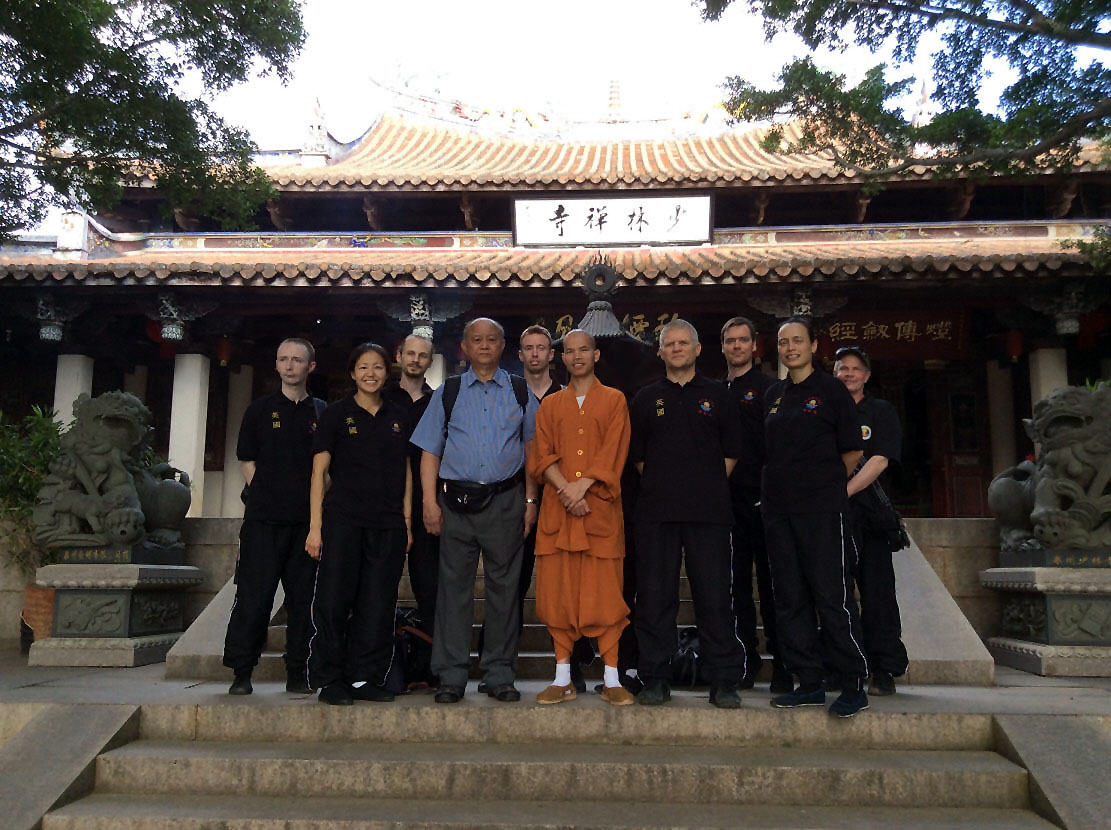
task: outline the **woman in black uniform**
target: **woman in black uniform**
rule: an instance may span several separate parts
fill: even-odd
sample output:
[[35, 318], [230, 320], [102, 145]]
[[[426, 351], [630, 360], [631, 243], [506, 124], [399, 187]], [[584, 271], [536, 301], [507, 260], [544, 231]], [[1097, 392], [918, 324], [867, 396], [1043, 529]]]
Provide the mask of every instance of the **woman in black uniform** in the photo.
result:
[[823, 643], [833, 667], [842, 675], [843, 692], [830, 708], [830, 714], [848, 718], [869, 705], [863, 682], [869, 671], [860, 640], [859, 620], [851, 572], [856, 553], [848, 527], [847, 480], [862, 453], [861, 427], [853, 399], [840, 381], [813, 365], [818, 343], [808, 318], [792, 317], [778, 331], [778, 352], [789, 374], [767, 391], [769, 410], [765, 423], [766, 457], [762, 483], [762, 505], [775, 602], [779, 645], [785, 665], [799, 680], [799, 687], [770, 701], [777, 709], [824, 704]]
[[[354, 348], [347, 367], [357, 389], [353, 395], [329, 406], [320, 417], [314, 441], [314, 459], [310, 498], [310, 526], [305, 546], [308, 553], [320, 561], [312, 607], [313, 633], [309, 643], [308, 682], [319, 691], [320, 702], [345, 706], [356, 700], [391, 701], [394, 696], [381, 687], [392, 661], [395, 605], [406, 551], [411, 543], [411, 474], [407, 460], [406, 412], [382, 396], [391, 360], [382, 346], [368, 342]], [[325, 494], [325, 476], [332, 480]]]

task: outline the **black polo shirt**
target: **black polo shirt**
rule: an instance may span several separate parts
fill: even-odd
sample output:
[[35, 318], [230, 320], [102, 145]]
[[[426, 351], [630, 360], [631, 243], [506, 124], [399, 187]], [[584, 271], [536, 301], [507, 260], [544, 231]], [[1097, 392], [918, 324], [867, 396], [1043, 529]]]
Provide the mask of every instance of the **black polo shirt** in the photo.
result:
[[307, 524], [309, 520], [309, 491], [311, 479], [314, 433], [317, 428], [318, 413], [323, 411], [326, 403], [310, 396], [294, 403], [280, 391], [249, 403], [242, 420], [237, 443], [237, 458], [241, 461], [253, 461], [257, 468], [248, 490], [244, 518], [284, 524]]
[[[397, 380], [387, 385], [383, 393], [384, 398], [400, 407], [406, 414], [406, 440], [408, 441], [428, 406], [433, 390], [427, 383], [422, 383], [421, 397], [413, 401], [410, 393], [402, 388]], [[420, 465], [422, 450], [414, 444], [408, 444], [408, 452], [413, 480], [413, 492], [414, 514], [422, 510], [423, 496], [420, 481]]]
[[730, 485], [735, 497], [745, 490], [759, 490], [765, 455], [764, 420], [768, 410], [767, 391], [777, 380], [753, 366], [746, 372], [728, 383], [729, 389], [737, 402], [743, 441], [741, 454], [730, 478]]
[[848, 508], [847, 477], [842, 454], [862, 449], [861, 427], [855, 403], [843, 383], [824, 371], [815, 369], [802, 383], [795, 384], [789, 378], [776, 382], [768, 391], [769, 410], [765, 422], [766, 452], [762, 493], [762, 511], [767, 514], [797, 514], [833, 512], [846, 512]]
[[324, 511], [351, 525], [384, 529], [404, 527], [403, 503], [408, 446], [405, 411], [391, 401], [383, 399], [381, 407], [374, 416], [359, 406], [352, 395], [331, 405], [321, 415], [313, 451], [331, 453], [330, 473], [331, 485], [324, 496]]
[[686, 385], [680, 385], [665, 378], [641, 389], [634, 398], [630, 407], [631, 431], [629, 462], [644, 464], [634, 517], [638, 521], [655, 523], [680, 521], [732, 525], [733, 515], [728, 482], [725, 473], [724, 458], [738, 458], [742, 448], [741, 428], [735, 401], [724, 384], [696, 374]]
[[[888, 401], [865, 395], [856, 406], [861, 425], [864, 455], [865, 460], [877, 455], [887, 458], [890, 463], [900, 462], [902, 441], [901, 428], [896, 410]], [[853, 501], [865, 499], [878, 502], [870, 486], [854, 496]], [[886, 482], [887, 476], [885, 471], [878, 480], [887, 492], [888, 488]]]

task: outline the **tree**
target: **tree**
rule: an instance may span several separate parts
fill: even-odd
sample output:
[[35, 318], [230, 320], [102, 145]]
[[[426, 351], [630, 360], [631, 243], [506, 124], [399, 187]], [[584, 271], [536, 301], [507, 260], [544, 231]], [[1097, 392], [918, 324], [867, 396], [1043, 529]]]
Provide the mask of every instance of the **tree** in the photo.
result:
[[[831, 153], [837, 165], [874, 181], [919, 165], [945, 174], [1029, 171], [1040, 168], [1067, 170], [1076, 162], [1084, 140], [1106, 141], [1111, 131], [1111, 72], [1101, 63], [1111, 46], [1111, 6], [1104, 0], [748, 0], [752, 9], [763, 16], [767, 38], [791, 30], [812, 48], [840, 49], [854, 42], [875, 52], [890, 47], [896, 67], [913, 60], [924, 35], [939, 34], [943, 47], [933, 54], [933, 101], [941, 111], [924, 123], [916, 123], [895, 103], [914, 83], [910, 78], [888, 78], [883, 63], [872, 68], [856, 86], [849, 86], [844, 75], [820, 67], [808, 56], [784, 65], [775, 90], [759, 90], [739, 76], [727, 79], [727, 107], [740, 120], [774, 120], [764, 149]], [[981, 100], [982, 85], [994, 59], [1007, 63], [1015, 78], [1002, 94], [996, 111]], [[715, 21], [733, 0], [701, 0], [703, 17]], [[787, 140], [782, 117], [798, 120], [798, 131]]]
[[272, 193], [272, 184], [250, 160], [254, 147], [245, 131], [228, 125], [213, 112], [202, 96], [189, 96], [182, 89], [199, 81], [208, 92], [221, 91], [255, 74], [277, 73], [283, 80], [290, 77], [290, 65], [305, 40], [298, 0], [5, 0], [0, 5], [0, 236], [39, 223], [51, 205], [72, 203], [107, 208], [119, 201], [126, 178], [152, 174], [169, 205], [218, 219], [224, 227], [246, 225], [259, 204]]

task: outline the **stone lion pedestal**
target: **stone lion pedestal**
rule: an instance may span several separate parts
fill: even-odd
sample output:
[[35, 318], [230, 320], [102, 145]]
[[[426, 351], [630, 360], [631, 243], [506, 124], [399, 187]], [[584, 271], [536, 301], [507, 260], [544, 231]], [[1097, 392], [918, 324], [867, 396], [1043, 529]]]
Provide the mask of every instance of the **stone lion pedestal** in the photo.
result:
[[40, 666], [136, 666], [162, 661], [184, 630], [185, 590], [204, 581], [200, 569], [185, 565], [180, 527], [191, 502], [188, 476], [166, 464], [150, 464], [151, 414], [138, 398], [124, 392], [109, 392], [94, 398], [82, 394], [74, 404], [74, 422], [62, 436], [60, 453], [52, 461], [36, 500], [32, 518], [36, 541], [48, 549], [57, 563], [38, 569], [35, 584], [54, 589], [52, 636], [32, 643], [28, 664]]
[[1002, 593], [1002, 636], [990, 639], [987, 644], [997, 663], [1046, 676], [1086, 676], [1111, 677], [1111, 385], [1104, 381], [1096, 386], [1059, 388], [1034, 406], [1033, 418], [1023, 423], [1039, 450], [1036, 466], [1030, 459], [994, 478], [987, 496], [1000, 525], [1000, 567], [980, 572], [981, 584]]

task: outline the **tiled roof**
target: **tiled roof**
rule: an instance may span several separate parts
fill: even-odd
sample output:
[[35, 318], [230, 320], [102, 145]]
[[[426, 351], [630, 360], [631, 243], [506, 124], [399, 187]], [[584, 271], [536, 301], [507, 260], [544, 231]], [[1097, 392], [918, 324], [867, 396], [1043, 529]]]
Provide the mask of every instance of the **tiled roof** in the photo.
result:
[[[501, 136], [447, 123], [429, 124], [396, 113], [384, 115], [348, 153], [325, 167], [305, 168], [295, 164], [267, 167], [267, 171], [282, 191], [351, 189], [364, 190], [599, 189], [641, 188], [645, 186], [710, 187], [745, 183], [814, 182], [853, 178], [853, 173], [837, 169], [827, 154], [769, 154], [760, 148], [766, 129], [739, 130], [718, 135], [604, 141], [527, 140], [513, 136]], [[786, 139], [795, 137], [789, 125]]]
[[268, 248], [140, 250], [75, 261], [20, 255], [0, 257], [0, 285], [263, 285], [498, 286], [563, 286], [577, 283], [584, 271], [603, 254], [616, 269], [624, 285], [709, 285], [844, 281], [940, 281], [1046, 274], [1083, 263], [1078, 253], [1062, 250], [1059, 239], [1040, 225], [1041, 235], [988, 235], [959, 238], [897, 238], [898, 234], [884, 235], [872, 242], [867, 228], [799, 234], [769, 231], [737, 232], [729, 244], [677, 247], [586, 249], [481, 248], [366, 248], [350, 249]]

